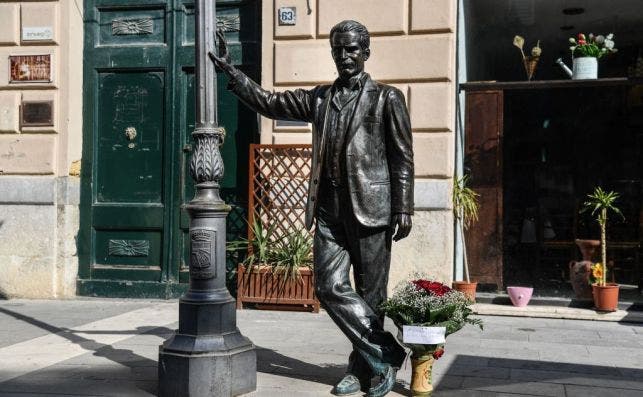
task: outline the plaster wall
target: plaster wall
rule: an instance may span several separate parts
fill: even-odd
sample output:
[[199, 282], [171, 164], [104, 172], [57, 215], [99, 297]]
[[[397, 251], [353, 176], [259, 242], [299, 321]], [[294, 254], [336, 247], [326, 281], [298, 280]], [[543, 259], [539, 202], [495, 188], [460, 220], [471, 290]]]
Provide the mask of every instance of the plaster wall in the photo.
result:
[[[80, 160], [82, 143], [82, 69], [83, 31], [82, 2], [60, 0], [19, 2], [1, 0], [0, 5], [0, 268], [0, 295], [8, 297], [51, 298], [75, 295], [75, 279], [77, 272], [77, 260], [75, 254], [75, 237], [78, 227], [78, 169], [73, 162]], [[22, 82], [10, 81], [10, 57], [21, 55], [51, 55], [51, 79], [38, 82]], [[30, 126], [23, 124], [21, 114], [24, 101], [52, 101], [52, 125]]]
[[[416, 180], [414, 228], [408, 238], [394, 245], [389, 288], [412, 272], [421, 271], [445, 282], [451, 282], [453, 274], [453, 219], [451, 209], [451, 195], [454, 165], [455, 95], [456, 68], [455, 67], [457, 0], [273, 0], [263, 1], [262, 20], [262, 69], [261, 84], [266, 89], [280, 91], [295, 88], [311, 88], [318, 84], [332, 83], [337, 75], [331, 56], [328, 35], [333, 25], [345, 19], [354, 19], [364, 24], [371, 34], [371, 56], [366, 65], [366, 71], [376, 80], [396, 86], [405, 94], [412, 124], [415, 156]], [[275, 121], [261, 117], [261, 142], [282, 144], [311, 143], [311, 125], [280, 126]], [[296, 7], [296, 25], [280, 25], [278, 14], [280, 7]], [[312, 10], [308, 14], [307, 2]]]

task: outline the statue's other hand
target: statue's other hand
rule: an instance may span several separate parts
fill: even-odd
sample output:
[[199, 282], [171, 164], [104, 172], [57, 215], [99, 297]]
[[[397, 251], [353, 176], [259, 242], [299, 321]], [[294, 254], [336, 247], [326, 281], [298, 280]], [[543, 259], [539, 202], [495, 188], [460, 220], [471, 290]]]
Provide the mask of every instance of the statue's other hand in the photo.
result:
[[393, 240], [398, 241], [408, 236], [411, 230], [412, 226], [412, 220], [411, 215], [402, 213], [392, 215], [391, 224], [391, 228], [394, 233]]
[[208, 55], [215, 65], [224, 71], [229, 72], [233, 68], [224, 33], [220, 28], [216, 33], [218, 45], [218, 55], [213, 52], [208, 52]]

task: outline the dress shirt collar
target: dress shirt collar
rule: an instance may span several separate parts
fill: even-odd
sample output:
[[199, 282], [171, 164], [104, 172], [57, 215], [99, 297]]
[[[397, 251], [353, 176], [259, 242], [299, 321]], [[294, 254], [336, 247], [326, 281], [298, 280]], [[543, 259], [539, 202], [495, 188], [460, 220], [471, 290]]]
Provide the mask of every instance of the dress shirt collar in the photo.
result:
[[356, 75], [351, 77], [347, 82], [339, 78], [335, 82], [336, 87], [341, 88], [347, 88], [352, 91], [357, 89], [361, 89], [363, 85], [366, 74], [365, 72], [361, 72]]

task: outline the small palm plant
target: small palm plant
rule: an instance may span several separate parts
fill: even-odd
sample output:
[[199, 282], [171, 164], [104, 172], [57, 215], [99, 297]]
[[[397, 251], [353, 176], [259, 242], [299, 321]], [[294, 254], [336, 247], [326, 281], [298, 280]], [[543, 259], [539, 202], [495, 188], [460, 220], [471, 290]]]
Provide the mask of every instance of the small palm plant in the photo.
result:
[[600, 286], [605, 286], [607, 277], [606, 267], [607, 263], [606, 246], [606, 229], [608, 216], [608, 212], [613, 212], [619, 215], [624, 219], [620, 209], [615, 206], [615, 203], [619, 197], [619, 194], [613, 191], [606, 192], [599, 186], [595, 188], [594, 192], [587, 195], [587, 200], [584, 204], [583, 211], [591, 211], [592, 216], [595, 216], [600, 227], [601, 235], [601, 272], [595, 272], [600, 276], [598, 281]]
[[478, 210], [479, 206], [477, 193], [467, 186], [469, 179], [469, 175], [465, 175], [456, 179], [453, 189], [453, 207], [454, 215], [460, 222], [462, 226], [459, 230], [463, 244], [464, 262], [464, 271], [466, 282], [469, 283], [470, 281], [466, 246], [464, 233], [464, 229], [468, 229], [471, 224], [478, 220]]

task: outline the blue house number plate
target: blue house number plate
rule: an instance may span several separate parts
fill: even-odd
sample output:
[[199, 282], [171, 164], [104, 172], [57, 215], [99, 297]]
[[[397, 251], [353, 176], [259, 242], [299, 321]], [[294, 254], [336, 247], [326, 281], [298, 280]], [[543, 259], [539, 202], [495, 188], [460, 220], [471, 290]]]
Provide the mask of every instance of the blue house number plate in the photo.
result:
[[296, 25], [296, 7], [282, 7], [278, 9], [279, 25]]

